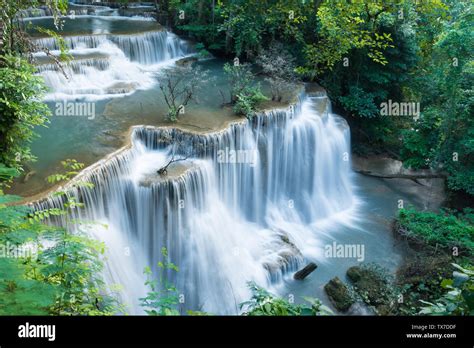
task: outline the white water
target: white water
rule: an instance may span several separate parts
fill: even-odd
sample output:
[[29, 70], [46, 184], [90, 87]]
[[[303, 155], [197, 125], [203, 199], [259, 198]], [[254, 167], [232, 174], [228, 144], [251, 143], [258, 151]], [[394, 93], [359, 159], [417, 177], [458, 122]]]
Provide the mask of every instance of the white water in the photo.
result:
[[[238, 312], [237, 304], [249, 299], [248, 281], [253, 281], [277, 293], [281, 290], [283, 277], [290, 277], [303, 263], [304, 258], [319, 259], [323, 251], [318, 236], [334, 231], [341, 224], [351, 224], [357, 203], [352, 190], [349, 172], [349, 130], [344, 121], [330, 112], [327, 97], [305, 97], [294, 111], [277, 111], [255, 117], [252, 121], [233, 124], [225, 131], [205, 135], [188, 133], [169, 128], [135, 127], [132, 138], [132, 149], [121, 152], [85, 171], [79, 179], [94, 182], [95, 188], [91, 190], [68, 187], [71, 191], [85, 202], [86, 209], [79, 214], [78, 218], [103, 222], [110, 226], [107, 230], [89, 230], [95, 237], [105, 241], [109, 249], [106, 275], [108, 284], [117, 283], [124, 285], [122, 299], [129, 307], [131, 313], [143, 313], [136, 300], [145, 294], [141, 272], [146, 265], [156, 269], [162, 246], [168, 249], [171, 261], [180, 267], [179, 273], [168, 272], [169, 281], [175, 283], [185, 299], [183, 309], [201, 310], [217, 314], [234, 314]], [[188, 154], [192, 150], [194, 156], [187, 161], [187, 170], [180, 175], [162, 179], [155, 172], [169, 160], [171, 148], [169, 144], [185, 144], [174, 150]], [[218, 163], [218, 150], [256, 150], [257, 156], [253, 163]], [[61, 206], [61, 202], [56, 198], [48, 198], [39, 207]], [[325, 110], [322, 114], [316, 110]]]
[[[153, 72], [163, 65], [172, 64], [175, 60], [192, 53], [190, 46], [175, 35], [166, 31], [153, 31], [143, 33], [124, 35], [94, 35], [65, 37], [65, 41], [70, 53], [75, 59], [64, 66], [66, 77], [56, 64], [47, 64], [39, 65], [39, 70], [50, 90], [46, 100], [56, 100], [82, 97], [88, 99], [99, 99], [128, 94], [138, 89], [146, 89], [155, 83]], [[42, 38], [35, 41], [38, 46], [49, 50], [54, 54], [59, 54], [59, 46], [55, 38]], [[37, 53], [37, 57], [44, 57], [45, 53]]]

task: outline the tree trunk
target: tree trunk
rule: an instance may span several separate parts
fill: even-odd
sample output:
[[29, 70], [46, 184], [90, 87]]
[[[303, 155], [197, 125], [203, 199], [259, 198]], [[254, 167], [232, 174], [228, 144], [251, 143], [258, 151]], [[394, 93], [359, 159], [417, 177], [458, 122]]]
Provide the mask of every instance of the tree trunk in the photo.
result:
[[427, 174], [381, 174], [373, 173], [370, 171], [358, 170], [354, 170], [357, 172], [364, 175], [374, 177], [388, 179], [393, 179], [397, 178], [402, 179], [409, 179], [413, 180], [418, 179], [423, 179], [442, 178], [446, 178], [446, 175], [441, 173]]
[[294, 274], [294, 279], [297, 280], [302, 280], [304, 279], [315, 270], [316, 270], [317, 266], [315, 263], [311, 262], [302, 269]]

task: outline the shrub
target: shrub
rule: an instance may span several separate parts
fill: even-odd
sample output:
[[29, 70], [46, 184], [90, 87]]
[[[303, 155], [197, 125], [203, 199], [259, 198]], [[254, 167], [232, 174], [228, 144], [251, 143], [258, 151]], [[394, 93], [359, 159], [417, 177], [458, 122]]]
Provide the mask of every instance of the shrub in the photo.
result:
[[432, 212], [420, 212], [411, 207], [409, 208], [400, 210], [398, 218], [398, 226], [399, 232], [414, 240], [433, 246], [439, 245], [448, 248], [456, 247], [471, 254], [474, 249], [474, 243], [473, 239], [474, 233], [474, 226], [471, 217], [470, 210], [466, 210], [457, 216], [447, 210], [442, 210], [439, 214]]
[[264, 289], [258, 286], [254, 283], [250, 281], [249, 286], [253, 294], [251, 300], [243, 303], [240, 306], [245, 309], [244, 315], [255, 316], [304, 316], [327, 315], [333, 314], [331, 310], [322, 304], [319, 299], [304, 297], [304, 298], [310, 305], [302, 304], [291, 304], [287, 301], [283, 299], [275, 297]]

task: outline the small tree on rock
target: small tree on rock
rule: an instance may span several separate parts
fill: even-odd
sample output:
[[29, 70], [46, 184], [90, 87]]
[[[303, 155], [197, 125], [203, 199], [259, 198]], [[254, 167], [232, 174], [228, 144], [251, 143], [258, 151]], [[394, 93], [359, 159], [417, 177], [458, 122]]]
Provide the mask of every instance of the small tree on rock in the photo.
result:
[[184, 113], [185, 108], [191, 101], [198, 102], [196, 93], [199, 86], [208, 81], [208, 71], [204, 71], [199, 67], [188, 66], [164, 71], [164, 77], [160, 85], [160, 89], [164, 97], [166, 103], [168, 107], [168, 111], [165, 117], [170, 121], [176, 122], [180, 113]]
[[236, 114], [243, 115], [250, 119], [255, 114], [256, 106], [261, 102], [267, 99], [261, 91], [260, 84], [255, 82], [255, 77], [251, 69], [250, 64], [232, 64], [226, 63], [224, 66], [224, 71], [228, 78], [230, 91], [231, 103], [233, 106], [233, 110]]

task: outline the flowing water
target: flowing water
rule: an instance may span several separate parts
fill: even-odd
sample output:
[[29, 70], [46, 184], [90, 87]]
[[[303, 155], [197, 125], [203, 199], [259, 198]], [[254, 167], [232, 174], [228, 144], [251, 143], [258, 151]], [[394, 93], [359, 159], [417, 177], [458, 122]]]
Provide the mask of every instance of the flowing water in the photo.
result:
[[[152, 73], [164, 65], [172, 64], [176, 60], [192, 53], [191, 46], [186, 42], [175, 35], [162, 29], [156, 22], [150, 20], [109, 17], [82, 16], [75, 19], [66, 19], [63, 29], [64, 42], [73, 60], [61, 68], [49, 60], [45, 53], [39, 51], [35, 56], [39, 62], [39, 70], [51, 92], [46, 99], [55, 100], [69, 98], [101, 99], [113, 96], [122, 96], [138, 89], [148, 89], [155, 83]], [[60, 52], [60, 43], [55, 37], [42, 38], [40, 37], [34, 40], [39, 49], [47, 50], [57, 56]], [[35, 26], [52, 27], [52, 19], [37, 18], [31, 20]], [[40, 35], [33, 30], [32, 35]], [[76, 34], [81, 31], [81, 35]]]
[[[171, 261], [178, 265], [179, 272], [167, 271], [167, 279], [176, 285], [182, 296], [181, 310], [201, 310], [217, 314], [235, 314], [239, 312], [238, 304], [251, 297], [247, 282], [252, 281], [281, 296], [305, 295], [321, 297], [326, 303], [322, 289], [324, 282], [336, 275], [342, 278], [346, 268], [358, 262], [352, 259], [328, 259], [324, 254], [324, 247], [333, 241], [365, 244], [370, 251], [367, 258], [393, 267], [400, 257], [387, 233], [388, 225], [385, 220], [396, 208], [383, 201], [383, 212], [377, 212], [377, 201], [371, 211], [373, 218], [369, 225], [363, 215], [369, 210], [364, 201], [373, 200], [377, 193], [366, 194], [360, 190], [361, 179], [350, 170], [350, 140], [348, 127], [344, 120], [331, 112], [330, 102], [323, 92], [301, 95], [299, 102], [288, 108], [259, 114], [250, 121], [243, 119], [232, 121], [219, 106], [219, 81], [201, 92], [205, 104], [194, 108], [194, 116], [185, 115], [180, 122], [192, 120], [200, 132], [168, 126], [134, 126], [131, 133], [131, 145], [112, 154], [83, 171], [66, 189], [86, 204], [84, 209], [75, 213], [76, 218], [100, 223], [90, 226], [77, 226], [105, 243], [108, 249], [105, 276], [108, 284], [119, 284], [123, 286], [120, 296], [130, 313], [143, 314], [138, 299], [146, 294], [144, 267], [150, 266], [158, 278], [157, 262], [164, 260], [160, 251], [166, 247]], [[67, 100], [92, 100], [110, 115], [85, 126], [78, 123], [53, 123], [51, 128], [43, 133], [41, 161], [45, 163], [61, 156], [74, 157], [75, 151], [87, 153], [87, 145], [98, 130], [125, 127], [143, 120], [147, 123], [163, 108], [163, 101], [155, 97], [160, 70], [170, 67], [176, 59], [192, 53], [191, 45], [159, 27], [152, 21], [114, 17], [84, 16], [65, 24], [65, 40], [74, 59], [66, 67], [67, 80], [61, 71], [45, 57], [38, 53], [39, 72], [52, 89], [46, 98], [52, 102]], [[317, 262], [319, 267], [315, 275], [300, 283], [292, 281], [292, 273], [309, 261]], [[35, 204], [36, 208], [60, 207], [64, 203], [58, 198], [50, 197]], [[37, 37], [38, 45], [56, 52], [59, 48], [53, 39]], [[173, 156], [184, 160], [171, 165], [166, 176], [156, 174]], [[82, 180], [94, 182], [94, 189], [73, 187], [73, 183]], [[64, 146], [58, 146], [59, 137], [65, 137]], [[51, 19], [40, 18], [36, 21], [51, 23]]]
[[[133, 279], [145, 265], [156, 265], [161, 259], [161, 247], [168, 248], [170, 259], [182, 269], [171, 277], [185, 296], [185, 308], [221, 314], [237, 313], [236, 304], [250, 298], [247, 282], [251, 281], [277, 292], [283, 277], [301, 266], [304, 257], [322, 258], [318, 231], [328, 231], [336, 225], [349, 222], [357, 206], [349, 176], [349, 134], [347, 126], [342, 119], [330, 113], [326, 97], [307, 96], [293, 111], [277, 111], [255, 117], [252, 122], [240, 122], [219, 133], [200, 134], [178, 131], [172, 128], [135, 127], [132, 137], [132, 148], [111, 158], [97, 168], [86, 172], [83, 179], [95, 183], [95, 189], [76, 189], [75, 194], [84, 201], [87, 208], [80, 214], [79, 219], [98, 221], [109, 226], [108, 232], [94, 233], [97, 238], [107, 234], [106, 243], [114, 246], [114, 252], [109, 255], [109, 283], [136, 284]], [[156, 173], [172, 154], [183, 157], [192, 154], [183, 173], [164, 180]], [[143, 288], [139, 285], [127, 300], [143, 296]], [[49, 199], [45, 206], [57, 206], [62, 203], [56, 199]], [[237, 157], [222, 156], [226, 153], [242, 155], [240, 164]], [[140, 311], [132, 302], [132, 312]], [[125, 256], [124, 250], [129, 250], [131, 255]], [[246, 157], [241, 154], [253, 154]]]

